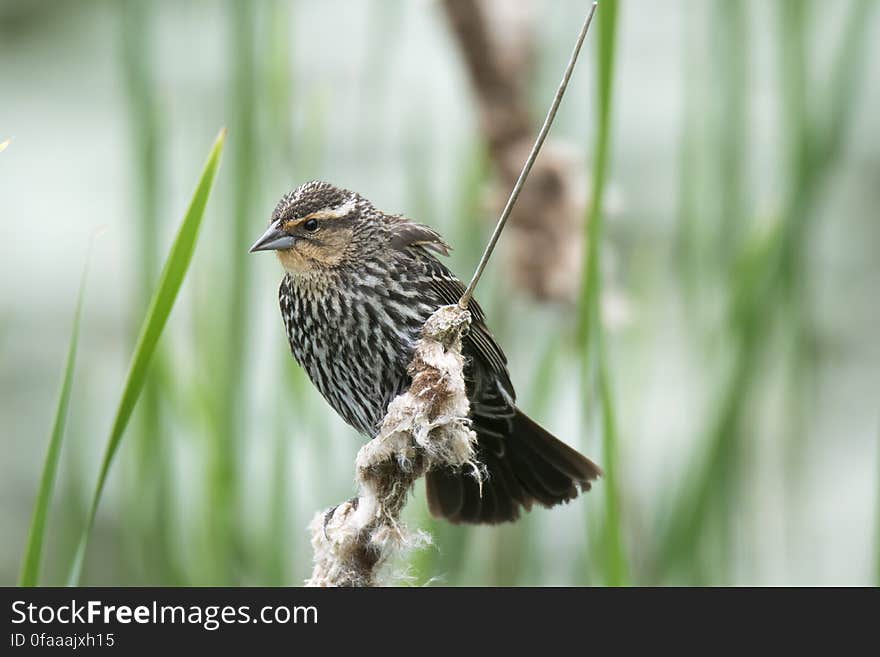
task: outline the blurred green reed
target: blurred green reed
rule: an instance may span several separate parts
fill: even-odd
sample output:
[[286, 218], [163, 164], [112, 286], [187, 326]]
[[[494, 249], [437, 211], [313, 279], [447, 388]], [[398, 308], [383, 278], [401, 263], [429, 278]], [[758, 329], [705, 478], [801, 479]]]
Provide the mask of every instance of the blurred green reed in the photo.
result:
[[74, 314], [68, 351], [57, 406], [38, 491], [34, 506], [30, 529], [19, 579], [19, 586], [38, 586], [40, 579], [40, 572], [47, 522], [49, 515], [68, 415], [69, 404], [78, 346], [83, 302], [88, 268], [88, 257], [81, 278]]
[[[279, 172], [282, 182], [290, 179], [295, 165], [294, 140], [292, 121], [293, 111], [294, 79], [291, 64], [292, 57], [289, 36], [293, 15], [291, 3], [274, 0], [269, 3], [258, 29], [264, 29], [269, 35], [266, 53], [259, 65], [266, 82], [264, 93], [267, 124], [272, 135], [272, 140], [262, 140], [260, 148], [264, 149], [272, 170]], [[258, 561], [263, 565], [260, 575], [264, 585], [281, 586], [297, 581], [289, 569], [291, 534], [306, 524], [306, 519], [298, 516], [289, 501], [294, 489], [289, 484], [289, 461], [291, 450], [291, 438], [286, 414], [278, 413], [275, 420], [269, 499], [264, 520], [265, 525], [258, 551]], [[278, 407], [292, 399], [295, 417], [304, 418], [308, 415], [303, 393], [305, 381], [304, 373], [287, 362], [283, 379], [288, 385], [279, 386]], [[280, 341], [278, 352], [286, 356], [287, 347]]]
[[[139, 318], [147, 308], [159, 271], [160, 245], [159, 199], [161, 195], [160, 151], [162, 140], [159, 92], [154, 82], [152, 41], [155, 4], [145, 0], [132, 0], [118, 4], [121, 15], [119, 45], [129, 118], [134, 170], [135, 214], [137, 218], [132, 263], [135, 287], [131, 317]], [[157, 350], [152, 371], [148, 373], [134, 417], [135, 423], [132, 439], [134, 449], [124, 465], [133, 473], [126, 481], [126, 507], [132, 511], [125, 516], [126, 527], [123, 535], [129, 568], [140, 573], [145, 581], [180, 582], [175, 550], [171, 542], [171, 502], [174, 483], [167, 460], [170, 455], [170, 447], [163, 426], [163, 406], [160, 399], [161, 383], [175, 378], [172, 373], [164, 373], [167, 368], [162, 347]], [[131, 329], [131, 343], [137, 339], [138, 326], [133, 318]]]
[[605, 583], [614, 586], [626, 585], [628, 578], [628, 566], [622, 538], [617, 463], [617, 437], [612, 387], [607, 366], [608, 355], [604, 347], [603, 331], [600, 319], [601, 273], [601, 250], [604, 212], [603, 201], [611, 147], [611, 115], [618, 3], [614, 0], [604, 0], [597, 12], [597, 86], [596, 90], [597, 122], [596, 140], [590, 154], [593, 162], [592, 196], [585, 226], [585, 239], [588, 245], [579, 308], [578, 345], [581, 359], [582, 401], [585, 412], [583, 427], [590, 426], [586, 414], [593, 414], [594, 395], [588, 383], [595, 377], [602, 421], [602, 465], [605, 475], [596, 487], [597, 492], [605, 497], [605, 512], [600, 531], [601, 541], [597, 555], [601, 563], [600, 569]]
[[690, 82], [684, 84], [682, 110], [680, 114], [678, 152], [677, 220], [673, 258], [675, 271], [684, 282], [685, 292], [693, 298], [697, 267], [698, 245], [698, 232], [701, 225], [698, 206], [699, 200], [698, 187], [694, 182], [698, 170], [699, 135], [702, 131], [702, 114], [699, 110], [699, 100], [694, 81], [699, 78], [701, 58], [697, 56], [699, 50], [697, 37], [699, 22], [696, 6], [700, 0], [687, 0], [685, 5], [684, 34], [681, 65], [684, 79]]
[[717, 245], [714, 250], [719, 256], [721, 265], [718, 269], [725, 275], [729, 275], [743, 238], [749, 226], [746, 204], [744, 165], [748, 134], [748, 80], [747, 75], [751, 45], [750, 33], [747, 28], [748, 15], [746, 2], [714, 0], [712, 7], [712, 33], [718, 37], [717, 66], [720, 88], [715, 94], [718, 109], [715, 113], [717, 124], [713, 130], [718, 136], [718, 173], [717, 180], [719, 217], [715, 239]]
[[[357, 140], [353, 147], [353, 159], [368, 166], [371, 158], [379, 146], [373, 138], [373, 127], [388, 111], [390, 72], [401, 35], [400, 25], [405, 14], [402, 10], [401, 0], [370, 0], [364, 25], [366, 36], [364, 40], [365, 50], [362, 56], [362, 73], [359, 77], [358, 84], [361, 97], [370, 97], [372, 102], [362, 108], [357, 117], [358, 125]], [[383, 38], [375, 38], [380, 33]]]
[[[678, 218], [674, 264], [680, 275], [690, 302], [699, 307], [720, 286], [725, 286], [735, 275], [733, 268], [751, 224], [747, 206], [749, 198], [745, 171], [749, 134], [749, 66], [751, 56], [748, 3], [740, 1], [713, 0], [709, 3], [693, 0], [686, 5], [684, 19], [687, 25], [682, 65], [685, 83], [681, 127], [679, 159]], [[702, 49], [697, 36], [705, 32], [711, 35], [712, 47]]]
[[230, 129], [234, 136], [230, 143], [231, 213], [229, 227], [219, 242], [226, 247], [221, 256], [222, 266], [215, 274], [222, 290], [213, 300], [211, 317], [217, 342], [214, 346], [219, 378], [211, 382], [207, 394], [212, 398], [214, 411], [206, 445], [208, 477], [206, 496], [212, 503], [205, 508], [208, 534], [206, 540], [211, 547], [206, 566], [210, 581], [235, 583], [240, 568], [234, 566], [244, 558], [243, 533], [239, 525], [240, 485], [240, 438], [245, 428], [245, 409], [248, 405], [247, 386], [248, 322], [251, 263], [247, 248], [253, 240], [254, 225], [252, 221], [259, 167], [257, 154], [256, 99], [257, 69], [255, 61], [256, 27], [255, 12], [248, 4], [232, 0], [227, 4], [231, 82], [229, 93], [231, 112]]
[[[538, 509], [510, 527], [472, 529], [429, 519], [421, 485], [407, 511], [418, 526], [433, 533], [436, 547], [413, 553], [409, 565], [415, 584], [545, 584], [550, 572], [570, 572], [569, 583], [648, 584], [731, 582], [737, 506], [750, 480], [747, 458], [752, 417], [769, 369], [777, 361], [776, 340], [789, 345], [786, 476], [797, 477], [809, 359], [810, 332], [805, 252], [823, 190], [841, 148], [864, 68], [870, 0], [851, 2], [841, 34], [831, 35], [814, 13], [820, 4], [782, 0], [764, 6], [738, 2], [690, 3], [687, 17], [688, 35], [706, 31], [713, 36], [711, 50], [691, 38], [686, 45], [675, 265], [690, 308], [706, 310], [707, 300], [723, 299], [724, 316], [697, 311], [691, 330], [699, 348], [712, 349], [719, 373], [710, 373], [713, 404], [696, 425], [695, 452], [686, 456], [685, 482], [666, 499], [628, 505], [630, 486], [619, 458], [629, 409], [615, 405], [613, 353], [627, 338], [606, 332], [600, 322], [605, 235], [609, 226], [603, 208], [613, 151], [614, 86], [619, 6], [602, 0], [591, 39], [597, 39], [596, 129], [587, 154], [592, 165], [593, 193], [586, 223], [588, 255], [577, 312], [576, 371], [566, 362], [570, 347], [560, 342], [569, 318], [552, 310], [551, 334], [529, 343], [535, 364], [530, 381], [517, 381], [524, 408], [538, 418], [551, 416], [573, 370], [580, 374], [584, 429], [601, 437], [602, 450], [593, 452], [606, 473], [584, 501], [588, 536], [574, 549], [543, 545], [546, 519]], [[337, 418], [326, 412], [278, 333], [277, 416], [270, 421], [272, 461], [256, 498], [242, 469], [250, 431], [252, 333], [247, 322], [253, 274], [246, 251], [278, 191], [315, 176], [336, 180], [339, 153], [369, 168], [363, 145], [342, 143], [330, 130], [335, 90], [298, 85], [289, 35], [293, 4], [276, 0], [269, 3], [224, 5], [228, 37], [228, 103], [232, 132], [228, 211], [206, 245], [210, 265], [193, 272], [203, 294], [194, 294], [190, 345], [195, 369], [191, 377], [157, 346], [151, 367], [143, 353], [132, 365], [92, 501], [82, 499], [81, 476], [92, 467], [78, 450], [61, 460], [58, 542], [52, 553], [61, 555], [85, 523], [91, 529], [110, 464], [132, 411], [130, 467], [118, 529], [125, 583], [220, 584], [297, 584], [309, 572], [311, 556], [304, 529], [319, 504], [337, 502], [351, 480], [351, 468], [333, 471]], [[152, 3], [135, 1], [122, 8], [122, 67], [132, 137], [137, 216], [133, 317], [139, 317], [155, 286], [160, 259], [159, 200], [164, 193], [162, 110], [153, 74]], [[426, 112], [406, 128], [406, 210], [417, 220], [438, 226], [454, 246], [453, 268], [465, 278], [478, 258], [488, 229], [481, 201], [490, 175], [488, 159], [478, 140], [461, 154], [448, 198], [440, 196], [430, 174], [438, 159], [426, 134], [443, 123]], [[754, 73], [750, 28], [759, 12], [777, 9], [779, 134], [785, 139], [787, 190], [768, 230], [756, 212], [749, 170], [752, 152], [748, 94]], [[392, 127], [382, 114], [394, 83], [387, 71], [393, 52], [373, 33], [405, 31], [407, 3], [378, 3], [371, 9], [359, 97], [363, 138]], [[21, 583], [38, 583], [39, 556], [51, 495], [51, 472], [58, 468], [60, 411], [74, 366], [69, 358], [22, 573]], [[502, 283], [490, 280], [479, 295], [502, 342], [524, 340]], [[807, 76], [810, 45], [821, 37], [837, 44], [824, 84]], [[70, 581], [77, 581], [89, 531], [82, 536]], [[880, 488], [876, 517], [877, 581], [880, 585]], [[584, 555], [552, 571], [560, 555]], [[655, 520], [647, 529], [639, 526], [638, 510]], [[181, 450], [188, 456], [185, 475], [177, 465]], [[75, 414], [67, 433], [77, 438]], [[718, 342], [730, 355], [718, 360]], [[207, 167], [214, 173], [219, 149]], [[537, 89], [549, 81], [529, 80]]]
[[[709, 142], [714, 153], [704, 159], [709, 162], [706, 187], [717, 202], [697, 208], [697, 200], [689, 190], [698, 188], [699, 169], [692, 164], [699, 157], [691, 134], [699, 131], [686, 123], [696, 118], [690, 110], [684, 113], [680, 203], [682, 211], [680, 228], [688, 248], [679, 255], [689, 263], [682, 269], [690, 282], [686, 288], [694, 291], [698, 285], [705, 293], [737, 280], [737, 259], [741, 257], [743, 240], [748, 228], [745, 168], [748, 118], [746, 99], [749, 36], [745, 3], [717, 0], [710, 8], [709, 20], [711, 32], [718, 46], [711, 61], [714, 68], [709, 77], [713, 111], [709, 120]], [[715, 447], [700, 485], [682, 496], [681, 505], [693, 505], [699, 511], [692, 516], [689, 508], [677, 508], [681, 522], [694, 522], [683, 535], [693, 539], [709, 524], [708, 513], [713, 512], [720, 516], [733, 507], [736, 490], [742, 477], [740, 434], [735, 429], [733, 416], [744, 402], [746, 365], [737, 361], [740, 367], [729, 388], [732, 397], [720, 411], [719, 424], [725, 428], [710, 429], [710, 435], [715, 437]], [[686, 51], [685, 70], [694, 75], [700, 56], [690, 48]], [[681, 553], [682, 563], [692, 563], [693, 555]], [[687, 105], [693, 105], [693, 91], [687, 90]], [[724, 547], [729, 543], [729, 535], [718, 542]], [[697, 231], [697, 224], [715, 229]], [[716, 571], [712, 577], [725, 577], [723, 573]], [[704, 571], [701, 563], [696, 570]], [[707, 214], [713, 221], [705, 221]]]
[[261, 58], [262, 76], [265, 81], [265, 93], [266, 123], [271, 134], [271, 138], [265, 146], [270, 150], [274, 165], [284, 178], [288, 177], [294, 161], [294, 143], [292, 118], [293, 114], [293, 98], [295, 94], [295, 81], [292, 70], [292, 53], [290, 33], [293, 23], [294, 14], [291, 3], [284, 0], [270, 0], [258, 29], [265, 30], [268, 36], [265, 56]]
[[111, 464], [118, 449], [134, 408], [143, 389], [150, 363], [190, 264], [197, 240], [201, 223], [219, 163], [226, 134], [225, 128], [218, 136], [209, 155], [202, 174], [164, 265], [158, 286], [153, 295], [142, 326], [119, 402], [102, 461], [86, 522], [70, 571], [68, 583], [73, 586], [79, 583], [87, 546]]
[[[652, 558], [655, 582], [681, 576], [693, 583], [724, 582], [730, 575], [712, 566], [721, 563], [723, 570], [731, 561], [723, 551], [729, 548], [737, 494], [748, 474], [743, 470], [744, 418], [754, 399], [780, 312], [795, 299], [795, 285], [807, 275], [804, 262], [806, 243], [824, 183], [840, 147], [864, 58], [865, 28], [870, 2], [856, 2], [852, 5], [832, 63], [830, 94], [810, 92], [807, 72], [808, 4], [794, 0], [782, 0], [778, 5], [781, 94], [787, 153], [788, 188], [782, 209], [771, 229], [743, 241], [730, 274], [726, 323], [732, 350], [731, 367], [722, 384], [714, 412], [704, 431], [703, 451], [687, 471], [691, 474], [661, 520], [659, 544]], [[719, 167], [740, 180], [743, 174], [734, 170], [743, 168], [742, 154], [721, 153]], [[706, 554], [707, 529], [719, 530], [714, 545], [723, 552], [714, 560]], [[741, 19], [721, 21], [725, 29], [741, 30]], [[831, 99], [827, 107], [818, 106], [815, 98]], [[741, 77], [731, 74], [729, 84], [741, 84]], [[738, 151], [741, 146], [730, 143], [728, 147]]]

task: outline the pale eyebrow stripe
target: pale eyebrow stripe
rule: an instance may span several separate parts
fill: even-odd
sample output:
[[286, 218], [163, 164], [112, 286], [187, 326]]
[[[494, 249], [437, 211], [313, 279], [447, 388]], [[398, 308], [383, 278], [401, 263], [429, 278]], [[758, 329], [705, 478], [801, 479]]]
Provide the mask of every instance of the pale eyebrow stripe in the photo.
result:
[[344, 217], [351, 213], [355, 206], [355, 199], [350, 199], [342, 205], [333, 209], [324, 209], [313, 212], [302, 218], [303, 221], [311, 219], [335, 219]]

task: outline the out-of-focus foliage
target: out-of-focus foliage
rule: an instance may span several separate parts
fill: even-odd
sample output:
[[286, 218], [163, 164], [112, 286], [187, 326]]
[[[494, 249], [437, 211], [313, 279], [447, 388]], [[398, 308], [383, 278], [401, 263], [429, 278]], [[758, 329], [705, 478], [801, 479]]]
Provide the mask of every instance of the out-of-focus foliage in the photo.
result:
[[[140, 325], [207, 144], [219, 125], [229, 125], [226, 168], [219, 173], [195, 256], [108, 478], [81, 576], [86, 584], [297, 584], [308, 575], [311, 557], [305, 527], [314, 512], [349, 496], [359, 438], [334, 415], [291, 359], [276, 305], [280, 267], [269, 254], [246, 254], [282, 193], [315, 176], [360, 191], [379, 206], [437, 227], [455, 247], [450, 264], [464, 279], [471, 273], [494, 220], [485, 196], [493, 177], [461, 58], [437, 4], [386, 0], [64, 3], [6, 0], [0, 4], [0, 144], [15, 138], [0, 155], [0, 370], [0, 432], [6, 457], [0, 464], [0, 582], [14, 583], [21, 568], [76, 303], [78, 273], [95, 228], [108, 227], [95, 244], [56, 492], [46, 524], [41, 584], [63, 583], [89, 515], [91, 496]], [[880, 579], [880, 257], [880, 150], [874, 109], [880, 104], [880, 13], [873, 2], [682, 0], [671, 3], [603, 2], [552, 134], [587, 160], [586, 266], [581, 303], [570, 307], [536, 304], [512, 289], [504, 267], [504, 241], [477, 293], [509, 361], [522, 408], [610, 471], [587, 496], [554, 511], [535, 510], [515, 526], [455, 527], [428, 519], [422, 490], [406, 510], [410, 520], [434, 533], [436, 547], [411, 556], [413, 581], [452, 584], [869, 584]], [[534, 0], [535, 62], [524, 74], [535, 116], [548, 104], [585, 9], [583, 2]]]

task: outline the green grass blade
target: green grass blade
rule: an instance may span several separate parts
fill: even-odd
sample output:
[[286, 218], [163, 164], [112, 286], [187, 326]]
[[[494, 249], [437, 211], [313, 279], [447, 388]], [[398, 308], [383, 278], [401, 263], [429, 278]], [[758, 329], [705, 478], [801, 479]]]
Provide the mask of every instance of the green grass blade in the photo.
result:
[[[603, 451], [605, 477], [602, 486], [605, 497], [605, 516], [601, 528], [603, 575], [605, 583], [612, 586], [626, 585], [628, 581], [628, 570], [622, 535], [616, 463], [617, 437], [614, 409], [600, 322], [601, 269], [600, 264], [603, 229], [603, 195], [609, 162], [611, 130], [611, 116], [618, 2], [605, 0], [596, 15], [599, 22], [598, 43], [598, 127], [594, 158], [592, 199], [586, 224], [588, 251], [588, 257], [584, 272], [578, 331], [583, 385], [584, 409], [588, 408], [589, 388], [588, 384], [592, 370], [597, 372], [602, 415]], [[594, 345], [596, 362], [590, 364], [590, 355]]]
[[69, 347], [51, 435], [42, 472], [38, 494], [34, 507], [30, 529], [18, 585], [28, 587], [37, 586], [39, 582], [39, 573], [47, 520], [56, 478], [59, 460], [68, 413], [70, 395], [76, 359], [85, 286], [88, 268], [88, 259], [82, 274], [75, 310]]
[[87, 520], [71, 570], [68, 581], [69, 585], [76, 585], [79, 581], [88, 540], [95, 518], [98, 506], [112, 462], [145, 381], [148, 367], [186, 274], [191, 261], [205, 209], [218, 166], [226, 135], [225, 128], [216, 139], [163, 269], [158, 287], [152, 298], [142, 326], [107, 444]]
[[605, 516], [603, 526], [604, 581], [609, 586], [626, 586], [630, 583], [628, 562], [623, 542], [620, 508], [617, 461], [618, 438], [613, 396], [604, 356], [599, 361], [598, 384], [602, 410], [602, 420], [604, 469], [607, 489], [605, 495]]
[[605, 0], [597, 12], [598, 28], [597, 42], [599, 53], [597, 60], [598, 126], [593, 158], [592, 196], [586, 224], [586, 237], [588, 248], [587, 260], [583, 271], [582, 290], [578, 328], [578, 340], [586, 355], [597, 325], [598, 314], [594, 313], [600, 292], [600, 272], [599, 263], [603, 226], [602, 206], [609, 159], [611, 106], [617, 12], [617, 0]]

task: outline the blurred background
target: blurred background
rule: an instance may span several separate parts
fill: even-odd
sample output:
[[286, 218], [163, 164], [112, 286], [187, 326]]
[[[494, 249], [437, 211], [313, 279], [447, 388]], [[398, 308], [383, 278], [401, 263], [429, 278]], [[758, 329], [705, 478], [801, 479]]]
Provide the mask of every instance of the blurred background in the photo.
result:
[[[95, 232], [66, 438], [48, 528], [42, 583], [66, 581], [140, 322], [211, 142], [221, 125], [230, 133], [194, 259], [109, 478], [85, 563], [82, 583], [98, 585], [287, 585], [302, 583], [312, 568], [306, 526], [314, 513], [352, 496], [354, 455], [362, 443], [312, 388], [289, 354], [277, 305], [281, 267], [272, 256], [246, 254], [282, 194], [314, 177], [357, 190], [381, 208], [435, 226], [453, 243], [452, 269], [468, 279], [558, 82], [588, 3], [577, 0], [494, 0], [119, 1], [0, 0], [0, 140], [13, 139], [0, 155], [0, 383], [0, 584], [13, 584], [20, 567], [67, 349], [80, 273]], [[415, 585], [687, 584], [860, 585], [880, 583], [880, 123], [880, 12], [875, 2], [683, 0], [661, 3], [604, 1], [543, 154], [477, 293], [509, 361], [521, 408], [609, 471], [593, 491], [561, 509], [535, 509], [516, 525], [478, 528], [446, 525], [429, 519], [421, 485], [406, 511], [408, 522], [431, 531], [436, 545], [397, 565]]]

